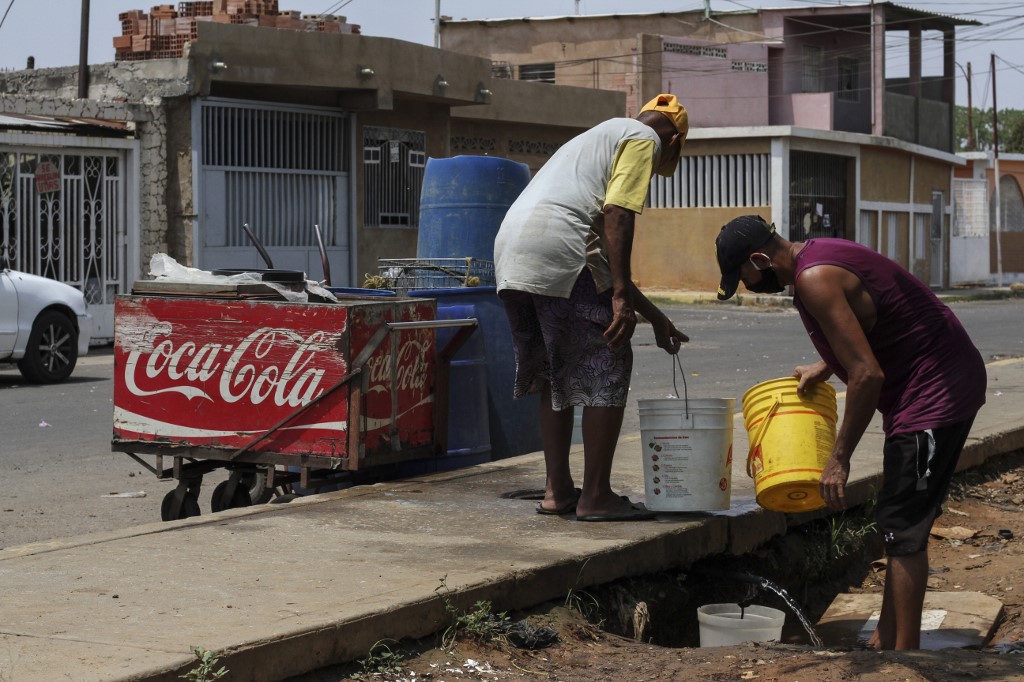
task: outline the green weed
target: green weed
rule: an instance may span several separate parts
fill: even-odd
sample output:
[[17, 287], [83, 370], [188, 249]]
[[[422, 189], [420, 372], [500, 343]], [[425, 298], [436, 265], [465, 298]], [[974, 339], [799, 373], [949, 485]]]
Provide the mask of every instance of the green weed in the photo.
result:
[[198, 646], [191, 646], [191, 650], [198, 660], [196, 667], [179, 677], [194, 682], [211, 682], [219, 679], [228, 674], [228, 669], [223, 666], [217, 669], [219, 658], [212, 652]]
[[870, 516], [862, 512], [853, 515], [841, 514], [829, 517], [830, 533], [828, 549], [829, 558], [834, 560], [843, 558], [860, 551], [864, 547], [866, 537], [876, 532], [876, 523]]
[[366, 657], [358, 661], [361, 670], [353, 675], [351, 679], [364, 680], [375, 674], [396, 674], [402, 672], [402, 662], [405, 657], [405, 653], [399, 649], [393, 649], [384, 642], [394, 642], [394, 640], [379, 640], [371, 648]]
[[600, 603], [597, 598], [585, 591], [570, 590], [567, 594], [564, 606], [569, 609], [575, 611], [583, 616], [587, 620], [591, 622], [596, 622], [599, 628], [603, 625], [603, 620], [599, 617], [601, 610]]
[[868, 537], [876, 533], [875, 510], [877, 502], [877, 494], [870, 494], [862, 506], [829, 517], [829, 555], [832, 560], [841, 559], [863, 550]]
[[450, 650], [454, 648], [456, 640], [461, 636], [482, 643], [494, 641], [505, 641], [505, 636], [511, 624], [511, 620], [505, 612], [493, 613], [491, 601], [477, 601], [471, 610], [466, 612], [460, 611], [450, 599], [450, 591], [447, 586], [445, 574], [435, 592], [441, 591], [446, 612], [451, 622], [442, 634], [441, 645], [444, 650]]

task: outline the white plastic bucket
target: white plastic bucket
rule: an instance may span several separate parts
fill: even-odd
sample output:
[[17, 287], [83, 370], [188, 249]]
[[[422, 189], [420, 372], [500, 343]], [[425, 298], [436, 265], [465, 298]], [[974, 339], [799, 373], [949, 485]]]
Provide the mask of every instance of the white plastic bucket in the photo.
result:
[[785, 613], [779, 610], [759, 605], [751, 605], [742, 610], [738, 604], [708, 604], [698, 608], [699, 636], [701, 647], [727, 646], [750, 642], [780, 641], [782, 629], [785, 621]]
[[649, 399], [638, 401], [645, 482], [645, 503], [648, 509], [659, 511], [702, 511], [725, 510], [730, 508], [734, 399]]

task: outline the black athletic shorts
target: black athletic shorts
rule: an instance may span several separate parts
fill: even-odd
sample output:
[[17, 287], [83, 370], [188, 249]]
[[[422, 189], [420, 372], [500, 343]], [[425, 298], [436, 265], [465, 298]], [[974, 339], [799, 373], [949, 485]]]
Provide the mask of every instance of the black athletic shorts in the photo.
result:
[[876, 520], [888, 556], [902, 556], [926, 550], [932, 525], [940, 513], [959, 457], [974, 420], [973, 416], [967, 420], [945, 427], [895, 435], [885, 441], [883, 453], [883, 480], [877, 503]]

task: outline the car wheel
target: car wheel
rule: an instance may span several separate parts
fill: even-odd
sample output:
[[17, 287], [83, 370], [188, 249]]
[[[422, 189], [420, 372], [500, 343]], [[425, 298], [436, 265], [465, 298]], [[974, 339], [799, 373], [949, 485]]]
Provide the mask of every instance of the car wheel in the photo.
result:
[[51, 310], [42, 312], [34, 322], [29, 338], [25, 355], [18, 363], [19, 370], [26, 380], [35, 383], [53, 383], [65, 380], [72, 372], [77, 362], [78, 352], [78, 334], [73, 323], [66, 315]]

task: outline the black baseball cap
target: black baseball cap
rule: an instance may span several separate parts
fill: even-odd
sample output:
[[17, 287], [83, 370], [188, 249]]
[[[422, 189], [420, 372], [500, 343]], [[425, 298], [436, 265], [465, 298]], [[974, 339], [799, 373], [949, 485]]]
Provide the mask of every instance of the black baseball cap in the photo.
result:
[[716, 254], [722, 277], [717, 296], [719, 300], [727, 300], [733, 296], [739, 284], [741, 267], [756, 250], [768, 242], [775, 234], [775, 226], [766, 222], [759, 215], [748, 215], [733, 219], [722, 228], [716, 240]]

